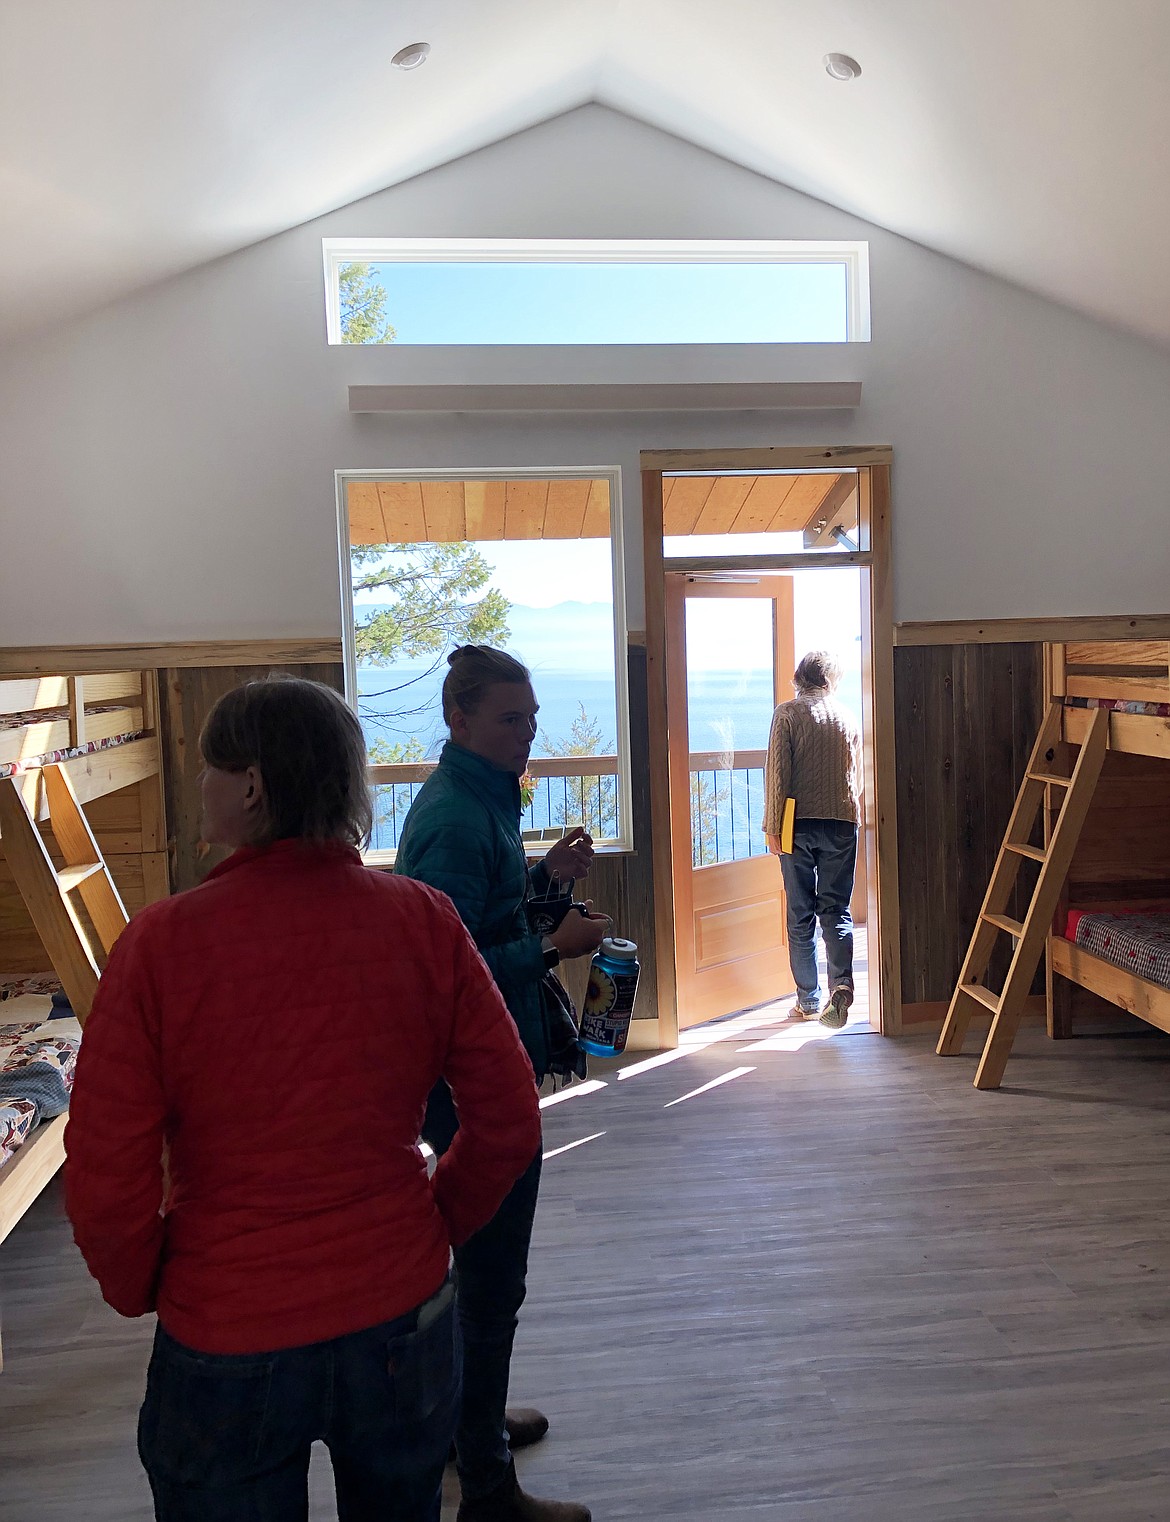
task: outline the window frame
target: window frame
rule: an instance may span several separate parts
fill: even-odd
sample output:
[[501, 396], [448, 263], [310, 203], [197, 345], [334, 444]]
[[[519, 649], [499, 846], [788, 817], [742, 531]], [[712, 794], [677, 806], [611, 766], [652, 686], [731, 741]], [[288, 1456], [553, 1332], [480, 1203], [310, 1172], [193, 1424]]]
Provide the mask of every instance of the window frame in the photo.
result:
[[[335, 471], [338, 563], [341, 597], [345, 699], [356, 715], [358, 690], [347, 488], [350, 482], [408, 481], [606, 480], [609, 484], [611, 569], [613, 596], [613, 639], [619, 836], [598, 846], [599, 854], [625, 855], [633, 852], [631, 737], [628, 650], [629, 639], [623, 509], [620, 466], [595, 467], [521, 468], [426, 468], [340, 469]], [[392, 865], [396, 850], [366, 850], [364, 859], [374, 865]], [[542, 857], [553, 842], [528, 842], [525, 850], [530, 857]]]
[[328, 238], [322, 239], [328, 344], [341, 346], [339, 276], [341, 266], [352, 262], [377, 263], [405, 262], [660, 263], [844, 264], [846, 271], [846, 343], [870, 342], [869, 243], [863, 240], [666, 240]]

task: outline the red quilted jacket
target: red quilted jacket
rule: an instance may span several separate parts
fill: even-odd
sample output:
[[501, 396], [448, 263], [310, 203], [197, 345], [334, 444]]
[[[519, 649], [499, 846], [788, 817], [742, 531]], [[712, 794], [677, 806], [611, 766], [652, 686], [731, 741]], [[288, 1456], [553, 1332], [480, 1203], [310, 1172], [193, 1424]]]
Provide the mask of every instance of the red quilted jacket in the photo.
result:
[[[400, 1316], [435, 1292], [447, 1272], [449, 1249], [486, 1223], [541, 1144], [533, 1071], [502, 999], [448, 898], [420, 883], [367, 870], [349, 847], [281, 841], [265, 849], [241, 848], [199, 887], [143, 910], [121, 936], [108, 963], [82, 1041], [67, 1133], [66, 1198], [77, 1242], [108, 1303], [129, 1317], [155, 1309], [169, 1333], [187, 1346], [210, 1353], [265, 1352], [328, 1339]], [[427, 1093], [441, 1074], [453, 1088], [462, 1126], [430, 1182], [417, 1143]], [[163, 1211], [163, 1143], [169, 1148], [169, 1196]]]

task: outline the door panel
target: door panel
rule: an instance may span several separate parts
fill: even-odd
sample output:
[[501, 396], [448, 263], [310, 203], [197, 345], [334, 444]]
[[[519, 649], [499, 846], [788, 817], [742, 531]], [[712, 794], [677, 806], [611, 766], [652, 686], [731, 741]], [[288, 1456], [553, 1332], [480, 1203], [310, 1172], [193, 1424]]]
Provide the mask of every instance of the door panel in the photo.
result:
[[788, 689], [794, 663], [791, 577], [776, 575], [733, 581], [670, 574], [666, 579], [668, 719], [673, 877], [676, 920], [676, 969], [680, 1028], [778, 998], [793, 991], [786, 944], [782, 879], [778, 861], [766, 852], [762, 831], [764, 759], [772, 709]]

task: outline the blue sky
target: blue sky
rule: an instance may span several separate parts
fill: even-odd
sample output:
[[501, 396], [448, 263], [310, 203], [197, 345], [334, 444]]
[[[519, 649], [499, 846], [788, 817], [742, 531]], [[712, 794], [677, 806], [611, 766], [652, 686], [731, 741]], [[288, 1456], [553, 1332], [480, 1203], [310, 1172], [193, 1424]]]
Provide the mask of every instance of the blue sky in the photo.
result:
[[370, 266], [388, 293], [385, 315], [396, 327], [398, 344], [559, 344], [844, 342], [847, 282], [844, 264], [587, 262], [583, 263], [394, 261]]

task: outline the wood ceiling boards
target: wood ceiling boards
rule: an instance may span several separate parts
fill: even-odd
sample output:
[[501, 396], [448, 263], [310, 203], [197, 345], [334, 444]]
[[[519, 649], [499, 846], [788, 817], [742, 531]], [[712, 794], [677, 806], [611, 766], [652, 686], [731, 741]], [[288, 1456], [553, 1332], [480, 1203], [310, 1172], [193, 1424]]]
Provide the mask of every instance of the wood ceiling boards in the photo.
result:
[[829, 473], [777, 475], [667, 476], [663, 482], [664, 534], [669, 535], [805, 532], [807, 548], [823, 542], [836, 525], [848, 530], [857, 527], [858, 511], [855, 473]]
[[[560, 478], [481, 481], [352, 481], [346, 486], [352, 545], [499, 540], [603, 538], [610, 534], [608, 481]], [[663, 481], [665, 535], [804, 532], [809, 546], [823, 542], [832, 527], [857, 528], [856, 476], [851, 472], [784, 475], [667, 476]]]
[[411, 481], [349, 482], [347, 488], [351, 544], [371, 544], [539, 539], [607, 538], [610, 531], [608, 480], [560, 478], [480, 481]]

